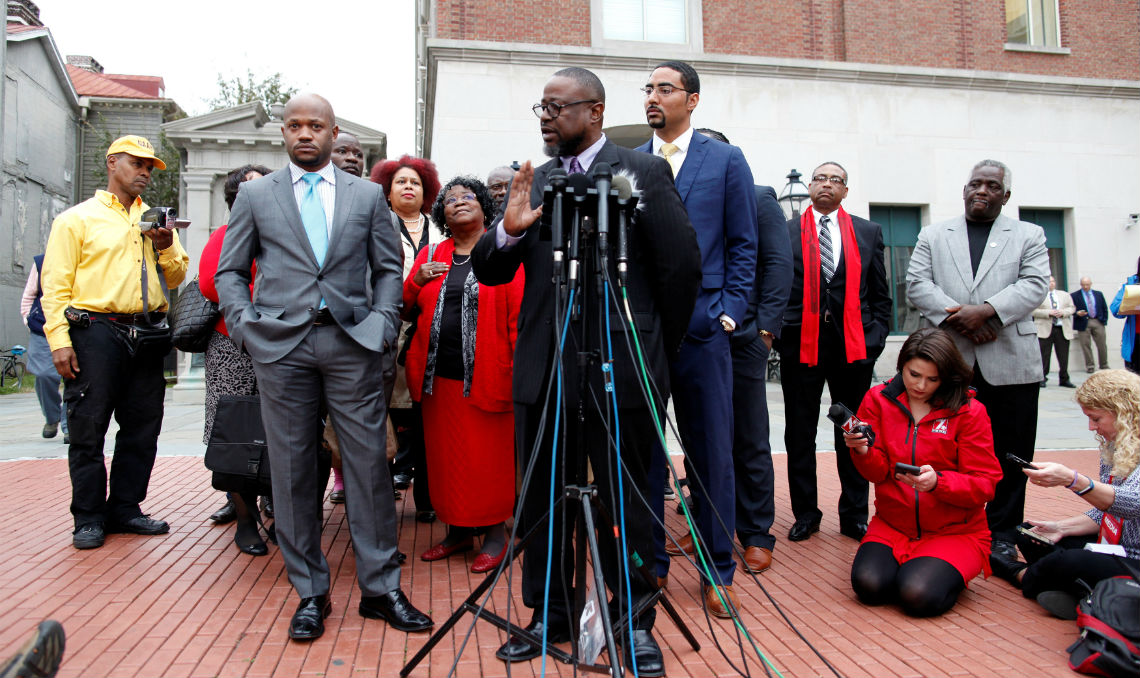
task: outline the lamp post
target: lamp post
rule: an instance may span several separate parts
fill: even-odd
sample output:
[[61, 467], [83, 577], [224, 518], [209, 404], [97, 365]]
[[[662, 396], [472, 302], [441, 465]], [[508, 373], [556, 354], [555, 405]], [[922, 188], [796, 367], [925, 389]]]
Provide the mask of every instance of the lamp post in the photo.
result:
[[800, 215], [800, 208], [803, 202], [809, 199], [810, 195], [807, 186], [800, 181], [802, 174], [793, 168], [787, 176], [788, 182], [782, 190], [778, 200], [786, 216], [790, 219], [798, 219]]

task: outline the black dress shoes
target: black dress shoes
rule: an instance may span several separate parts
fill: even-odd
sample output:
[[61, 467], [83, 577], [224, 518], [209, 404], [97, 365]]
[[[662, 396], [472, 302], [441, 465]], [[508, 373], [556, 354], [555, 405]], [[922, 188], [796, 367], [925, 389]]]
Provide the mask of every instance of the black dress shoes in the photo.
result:
[[394, 488], [402, 490], [408, 489], [412, 481], [412, 477], [409, 473], [400, 472], [393, 475], [392, 479]]
[[169, 525], [164, 521], [152, 519], [146, 515], [141, 515], [128, 520], [108, 525], [106, 531], [109, 533], [130, 533], [142, 535], [159, 535], [169, 533]]
[[795, 521], [787, 536], [790, 541], [801, 541], [806, 540], [814, 533], [819, 531], [820, 527], [820, 518], [800, 518]]
[[[627, 669], [632, 665], [636, 666], [636, 675], [651, 678], [664, 676], [663, 655], [650, 630], [636, 629], [633, 632], [633, 656], [631, 660], [627, 642], [624, 642], [625, 647], [625, 660]], [[628, 634], [622, 632], [621, 639], [628, 642]]]
[[101, 547], [104, 543], [105, 539], [104, 528], [102, 524], [98, 523], [91, 523], [80, 526], [73, 535], [73, 546], [77, 549], [86, 550]]
[[232, 500], [227, 499], [226, 503], [219, 509], [209, 516], [209, 520], [219, 525], [227, 524], [236, 520], [236, 508]]
[[301, 599], [300, 603], [292, 618], [288, 632], [290, 639], [304, 641], [315, 640], [324, 634], [324, 619], [331, 614], [331, 604], [327, 594], [318, 596]]
[[1069, 380], [1064, 380], [1066, 381], [1062, 381], [1058, 384], [1062, 387], [1069, 388], [1076, 388], [1076, 385], [1074, 384]]
[[384, 620], [395, 629], [406, 632], [426, 631], [433, 626], [433, 621], [425, 614], [421, 612], [412, 605], [401, 589], [396, 589], [380, 596], [362, 596], [358, 612], [364, 617]]
[[994, 540], [991, 546], [990, 563], [993, 574], [1007, 581], [1017, 588], [1021, 588], [1021, 583], [1017, 576], [1028, 567], [1027, 563], [1018, 560], [1016, 547], [1012, 543], [1002, 540]]
[[[511, 634], [508, 640], [496, 651], [495, 656], [500, 660], [511, 663], [525, 661], [538, 657], [541, 653], [541, 647], [515, 634]], [[570, 640], [569, 624], [565, 623], [560, 624], [551, 624], [547, 632], [547, 643], [553, 643], [565, 642]], [[537, 620], [531, 622], [525, 629], [541, 639], [543, 629], [543, 624]], [[658, 647], [658, 656], [660, 656], [660, 651]]]
[[861, 542], [866, 534], [868, 527], [867, 522], [856, 522], [852, 523], [841, 523], [840, 532], [843, 535]]

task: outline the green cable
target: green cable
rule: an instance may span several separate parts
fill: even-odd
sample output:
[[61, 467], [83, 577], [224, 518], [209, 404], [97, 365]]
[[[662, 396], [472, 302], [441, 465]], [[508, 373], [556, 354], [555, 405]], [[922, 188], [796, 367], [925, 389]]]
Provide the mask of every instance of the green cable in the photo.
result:
[[[655, 400], [648, 379], [648, 373], [629, 302], [627, 289], [622, 285], [622, 295], [627, 320], [640, 367], [643, 382], [657, 434], [663, 449], [667, 446], [664, 436], [664, 431], [657, 413]], [[747, 638], [759, 657], [780, 678], [785, 677], [756, 645], [754, 639], [741, 622], [739, 616], [724, 597], [720, 586], [712, 586], [725, 611], [733, 609], [732, 619], [735, 626]], [[714, 580], [700, 539], [694, 538], [692, 542], [700, 563], [699, 567], [710, 582]], [[675, 487], [681, 502], [686, 522], [691, 534], [696, 535], [697, 531], [687, 504], [683, 499], [679, 482]], [[673, 478], [676, 479], [676, 469], [666, 453], [666, 460]]]

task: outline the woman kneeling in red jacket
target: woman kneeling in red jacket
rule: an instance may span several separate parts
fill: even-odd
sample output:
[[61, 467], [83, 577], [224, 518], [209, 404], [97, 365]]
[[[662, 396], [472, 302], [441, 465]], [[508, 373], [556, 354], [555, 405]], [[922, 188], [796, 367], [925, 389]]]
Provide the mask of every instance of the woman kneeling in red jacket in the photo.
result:
[[[922, 329], [911, 335], [903, 345], [897, 362], [899, 373], [887, 383], [875, 387], [864, 397], [857, 416], [876, 433], [872, 445], [862, 433], [844, 434], [856, 468], [875, 488], [875, 514], [853, 562], [851, 578], [855, 593], [864, 604], [877, 605], [897, 601], [909, 616], [938, 616], [952, 607], [968, 581], [983, 572], [989, 576], [990, 533], [984, 509], [1002, 475], [994, 450], [990, 420], [983, 405], [975, 399], [970, 384], [972, 373], [948, 334], [938, 329]], [[919, 474], [896, 472], [896, 463], [919, 467]]]

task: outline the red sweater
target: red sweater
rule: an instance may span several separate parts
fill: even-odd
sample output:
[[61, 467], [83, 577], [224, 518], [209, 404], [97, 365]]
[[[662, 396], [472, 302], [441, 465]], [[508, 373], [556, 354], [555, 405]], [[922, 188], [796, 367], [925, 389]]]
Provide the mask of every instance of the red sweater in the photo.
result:
[[[524, 275], [521, 266], [514, 279], [509, 284], [498, 286], [477, 285], [479, 296], [474, 367], [470, 396], [471, 404], [489, 412], [507, 412], [513, 409], [512, 386], [512, 365], [517, 333], [517, 322], [524, 286]], [[412, 400], [421, 402], [432, 319], [446, 276], [438, 277], [421, 287], [413, 281], [421, 266], [427, 262], [430, 247], [425, 247], [419, 253], [404, 284], [403, 300], [405, 317], [414, 307], [419, 309], [417, 327], [406, 357], [406, 376]], [[432, 261], [450, 263], [455, 248], [453, 239], [449, 238], [437, 244]]]
[[[872, 426], [876, 434], [875, 444], [865, 455], [851, 453], [856, 468], [869, 481], [875, 484], [875, 515], [896, 530], [912, 538], [921, 537], [924, 532], [935, 534], [963, 534], [988, 531], [984, 506], [993, 496], [1002, 471], [995, 455], [990, 420], [984, 406], [974, 398], [972, 390], [967, 403], [955, 412], [935, 408], [919, 422], [914, 423], [901, 375], [891, 381], [875, 387], [868, 392], [859, 408], [858, 417]], [[918, 466], [929, 464], [940, 476], [932, 492], [919, 492], [894, 480], [894, 466], [897, 461]]]
[[[227, 225], [223, 225], [214, 231], [210, 236], [207, 243], [204, 247], [200, 257], [198, 283], [201, 291], [205, 297], [218, 304], [219, 299], [215, 285], [215, 277], [219, 262], [220, 254]], [[229, 336], [223, 316], [215, 326], [215, 330], [224, 335]], [[252, 298], [253, 285], [252, 281], [256, 274], [256, 262], [251, 269], [251, 282], [250, 289]]]

